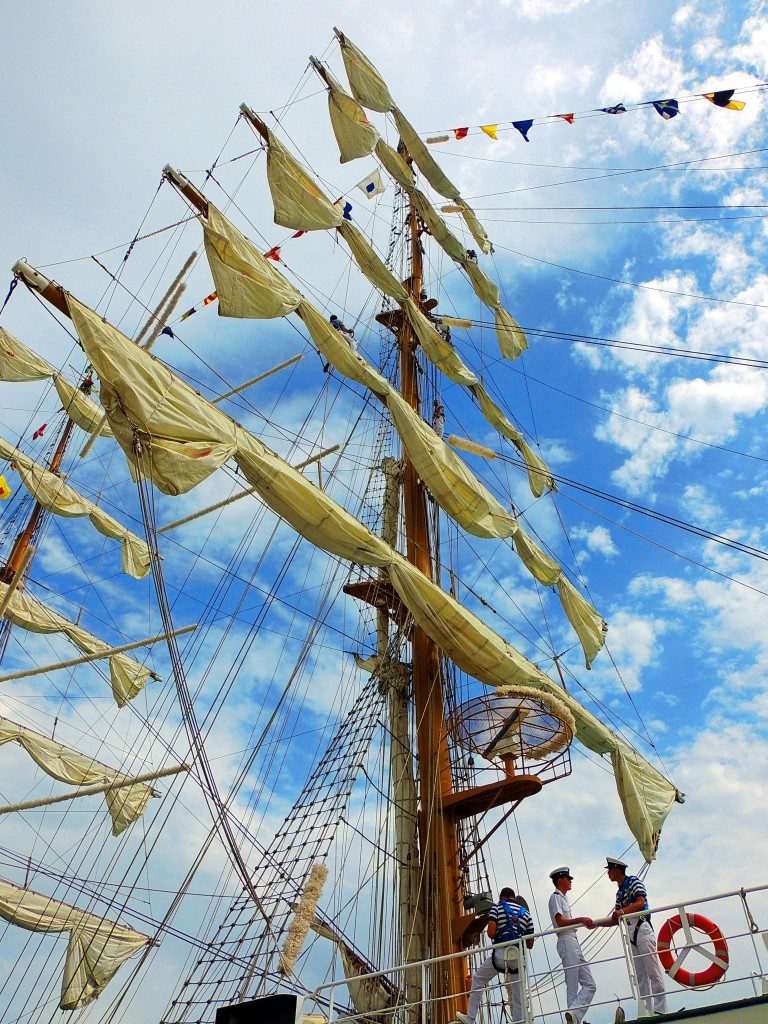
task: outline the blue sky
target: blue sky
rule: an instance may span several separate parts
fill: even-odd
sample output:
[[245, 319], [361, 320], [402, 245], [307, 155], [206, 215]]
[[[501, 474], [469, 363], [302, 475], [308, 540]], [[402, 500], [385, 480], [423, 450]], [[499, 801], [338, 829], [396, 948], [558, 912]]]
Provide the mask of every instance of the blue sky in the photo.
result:
[[[305, 67], [308, 54], [325, 57], [343, 79], [330, 28], [338, 24], [381, 69], [398, 104], [421, 133], [698, 93], [721, 87], [749, 88], [765, 79], [768, 49], [764, 4], [608, 3], [601, 0], [438, 2], [417, 17], [405, 3], [289, 3], [272, 12], [237, 3], [44, 4], [12, 12], [6, 19], [0, 130], [7, 141], [0, 177], [5, 202], [0, 267], [25, 256], [132, 334], [144, 317], [128, 290], [152, 307], [200, 237], [195, 224], [138, 243], [115, 291], [91, 255], [116, 272], [130, 239], [185, 218], [186, 207], [167, 185], [155, 196], [162, 166], [169, 161], [196, 180], [218, 159], [209, 197], [219, 205], [236, 196], [229, 215], [266, 250], [291, 233], [274, 226], [262, 161], [240, 156], [258, 144], [237, 116], [240, 101], [279, 117], [279, 130], [334, 195], [350, 195], [357, 220], [385, 249], [393, 189], [370, 205], [354, 189], [373, 161], [339, 166], [318, 84]], [[502, 363], [489, 328], [453, 333], [461, 353], [539, 446], [557, 475], [764, 551], [765, 543], [767, 371], [732, 361], [766, 359], [765, 99], [755, 90], [742, 113], [716, 109], [704, 100], [681, 104], [681, 116], [665, 123], [651, 108], [533, 126], [528, 145], [514, 130], [452, 142], [432, 150], [490, 230], [497, 252], [483, 264], [502, 287], [505, 304], [530, 335], [523, 359]], [[546, 666], [546, 640], [564, 657], [575, 694], [648, 738], [688, 801], [672, 810], [649, 881], [656, 903], [763, 882], [767, 788], [765, 562], [562, 484], [559, 496], [534, 503], [517, 468], [467, 457], [499, 499], [514, 503], [562, 562], [583, 580], [609, 624], [607, 649], [587, 674], [553, 595], [538, 595], [508, 547], [474, 539], [459, 546], [459, 576], [489, 604], [482, 613], [503, 635]], [[198, 716], [215, 711], [208, 743], [223, 790], [291, 673], [307, 623], [337, 566], [302, 545], [273, 605], [265, 599], [294, 542], [289, 531], [249, 500], [167, 542], [164, 565], [177, 623], [204, 623], [188, 650], [190, 686], [199, 690]], [[302, 350], [303, 361], [227, 409], [293, 462], [344, 439], [364, 404], [360, 390], [329, 379], [291, 322], [235, 323], [219, 319], [211, 305], [154, 350], [214, 394]], [[490, 867], [494, 885], [511, 876], [545, 907], [547, 864], [572, 863], [577, 894], [598, 878], [604, 853], [621, 854], [631, 842], [606, 773], [575, 748], [573, 775], [517, 813], [520, 837]], [[116, 553], [80, 521], [50, 527], [34, 572], [35, 592], [109, 636], [143, 637], [161, 629], [148, 581], [123, 585]], [[117, 718], [91, 668], [60, 688], [14, 688], [1, 706], [62, 737], [128, 765], [163, 756], [158, 741], [143, 737], [140, 717], [151, 718], [179, 760], [187, 756], [170, 687], [157, 688]], [[314, 737], [318, 750], [359, 684], [351, 666], [356, 612], [349, 600], [338, 601], [296, 686], [304, 712], [289, 711], [283, 728]], [[334, 240], [321, 234], [284, 243], [283, 256], [295, 280], [317, 303], [355, 323], [362, 351], [375, 362], [380, 344], [370, 325], [375, 308]], [[190, 783], [174, 805], [124, 841], [122, 864], [156, 836], [166, 858], [177, 839], [191, 860], [206, 831], [206, 809]], [[136, 519], [139, 510], [119, 451], [101, 439], [87, 467], [71, 457], [70, 478], [114, 513]], [[19, 288], [0, 323], [60, 367], [81, 367], [70, 338]], [[79, 812], [53, 824], [5, 822], [2, 845], [53, 863], [52, 828], [73, 847], [84, 818], [95, 835], [105, 834], [104, 815]], [[2, 432], [13, 443], [56, 414], [59, 404], [31, 385], [2, 385]], [[266, 755], [251, 781], [274, 791], [258, 831], [265, 836], [289, 808], [311, 755], [299, 772]], [[372, 425], [363, 417], [368, 434], [351, 442], [329, 487], [344, 506], [358, 512]], [[429, 252], [432, 291], [445, 311], [488, 320], [448, 262]], [[446, 430], [503, 449], [457, 388], [445, 384]], [[235, 482], [223, 470], [183, 499], [157, 498], [158, 523], [228, 495]], [[729, 356], [721, 363], [586, 343], [580, 337]], [[8, 648], [14, 667], [53, 659], [49, 642], [36, 638]], [[3, 784], [3, 798], [21, 798], [42, 784], [7, 747], [0, 755], [24, 777], [20, 793]], [[200, 260], [179, 308], [199, 302], [213, 287]], [[596, 915], [611, 900], [610, 885], [602, 879], [584, 900]], [[77, 867], [82, 876], [105, 869], [108, 854], [99, 849]], [[150, 991], [164, 1001], [163, 956], [157, 955]], [[208, 886], [225, 867], [222, 854], [213, 853], [203, 875]], [[152, 867], [139, 884], [163, 888], [173, 880]], [[219, 701], [237, 659], [245, 663], [226, 703]], [[166, 907], [160, 895], [147, 900], [155, 917]], [[156, 665], [168, 677], [167, 658], [155, 648]], [[85, 571], [74, 566], [81, 550], [90, 552]], [[222, 564], [238, 574], [220, 585]], [[174, 839], [159, 826], [170, 812]], [[168, 939], [161, 955], [181, 956]]]

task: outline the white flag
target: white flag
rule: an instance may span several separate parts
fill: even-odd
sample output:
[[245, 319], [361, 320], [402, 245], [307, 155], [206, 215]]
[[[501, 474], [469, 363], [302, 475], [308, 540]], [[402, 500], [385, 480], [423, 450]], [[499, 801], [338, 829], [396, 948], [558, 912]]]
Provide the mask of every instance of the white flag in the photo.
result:
[[367, 198], [371, 198], [385, 191], [385, 186], [382, 180], [381, 174], [379, 170], [375, 170], [374, 172], [357, 184], [357, 188], [364, 192]]

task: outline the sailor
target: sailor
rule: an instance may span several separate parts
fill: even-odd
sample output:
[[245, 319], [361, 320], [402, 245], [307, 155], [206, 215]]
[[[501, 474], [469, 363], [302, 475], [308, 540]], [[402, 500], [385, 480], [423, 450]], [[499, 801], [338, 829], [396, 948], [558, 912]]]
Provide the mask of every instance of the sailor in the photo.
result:
[[445, 424], [445, 412], [444, 407], [436, 398], [433, 403], [432, 427], [438, 437], [442, 438], [444, 436]]
[[592, 973], [583, 955], [575, 930], [580, 925], [589, 926], [593, 923], [588, 917], [574, 917], [566, 895], [572, 887], [573, 878], [567, 865], [553, 869], [549, 875], [556, 889], [550, 897], [548, 906], [553, 928], [570, 930], [557, 932], [557, 950], [565, 972], [567, 999], [566, 1021], [570, 1024], [581, 1024], [597, 990]]
[[[519, 1024], [523, 1019], [519, 972], [518, 950], [516, 945], [494, 950], [473, 973], [467, 1014], [457, 1013], [459, 1024], [474, 1024], [480, 1006], [483, 990], [498, 973], [504, 973], [508, 999], [511, 1009], [511, 1024]], [[521, 940], [519, 947], [520, 956], [524, 955], [524, 947], [532, 949], [534, 924], [526, 907], [516, 901], [514, 889], [505, 887], [500, 890], [499, 901], [490, 910], [487, 928], [488, 934], [494, 945], [509, 942], [515, 939]]]
[[437, 323], [437, 331], [442, 337], [445, 341], [450, 342], [451, 340], [451, 335], [450, 326], [441, 321]]
[[478, 257], [476, 251], [473, 249], [466, 249], [466, 260], [473, 263], [478, 264]]
[[337, 315], [332, 314], [329, 319], [332, 326], [342, 334], [346, 336], [353, 351], [357, 351], [357, 343], [354, 334], [354, 330], [347, 328]]
[[[628, 921], [630, 944], [641, 1002], [647, 1014], [655, 1013], [662, 1014], [667, 1012], [666, 996], [664, 990], [664, 973], [658, 957], [656, 938], [648, 913]], [[606, 868], [609, 879], [617, 884], [618, 888], [614, 910], [610, 917], [593, 921], [589, 928], [615, 926], [624, 916], [641, 911], [647, 911], [649, 907], [646, 888], [638, 877], [626, 874], [627, 864], [619, 859], [607, 857]]]

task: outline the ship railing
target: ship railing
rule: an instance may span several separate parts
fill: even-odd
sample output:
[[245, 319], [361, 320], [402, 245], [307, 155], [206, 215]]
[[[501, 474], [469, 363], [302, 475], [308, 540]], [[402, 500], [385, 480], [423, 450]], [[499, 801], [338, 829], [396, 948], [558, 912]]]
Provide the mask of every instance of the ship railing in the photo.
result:
[[[598, 991], [589, 1009], [589, 1019], [613, 1019], [617, 1006], [622, 1006], [628, 1020], [650, 1013], [641, 1000], [631, 942], [636, 920], [650, 913], [657, 937], [666, 921], [693, 914], [717, 924], [728, 949], [726, 971], [714, 984], [698, 987], [682, 986], [664, 973], [664, 983], [668, 1012], [718, 1006], [768, 995], [768, 884], [657, 906], [622, 918], [617, 928], [577, 929], [578, 942], [595, 979]], [[514, 1024], [505, 981], [519, 979], [522, 1016], [519, 1024], [551, 1024], [562, 1022], [567, 1005], [563, 971], [556, 948], [558, 936], [571, 929], [550, 929], [534, 932], [534, 949], [522, 952], [521, 940], [420, 961], [414, 961], [355, 977], [358, 993], [365, 983], [387, 982], [390, 990], [400, 994], [390, 1005], [369, 1005], [364, 1009], [351, 1009], [346, 978], [322, 984], [306, 1000], [308, 1014], [313, 1001], [322, 1014], [311, 1018], [348, 1024], [427, 1024], [455, 1019], [456, 1009], [465, 1009], [468, 990], [435, 999], [429, 996], [432, 980], [448, 961], [469, 955], [470, 971], [487, 959], [493, 950], [509, 950], [518, 967], [517, 974], [506, 977], [500, 972], [484, 991], [476, 1024]], [[676, 965], [696, 975], [707, 970], [715, 960], [712, 941], [702, 932], [683, 926], [674, 934], [670, 945]], [[406, 1000], [414, 971], [418, 971], [420, 998], [416, 1002]], [[581, 907], [574, 907], [574, 915], [580, 916]]]

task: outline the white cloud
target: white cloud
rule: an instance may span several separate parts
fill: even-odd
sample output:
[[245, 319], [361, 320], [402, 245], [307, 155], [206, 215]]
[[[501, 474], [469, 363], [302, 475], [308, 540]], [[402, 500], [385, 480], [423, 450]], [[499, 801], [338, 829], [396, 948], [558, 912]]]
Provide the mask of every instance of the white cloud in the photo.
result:
[[602, 554], [605, 558], [610, 559], [618, 554], [618, 550], [608, 529], [600, 524], [593, 527], [578, 526], [571, 530], [571, 536], [575, 539], [584, 540], [589, 551]]
[[702, 485], [692, 484], [685, 488], [682, 498], [682, 506], [690, 515], [697, 525], [718, 524], [722, 521], [723, 510]]
[[758, 75], [764, 78], [768, 69], [768, 25], [763, 16], [757, 15], [746, 19], [742, 27], [742, 37], [744, 42], [735, 45], [732, 52], [733, 60], [750, 64], [755, 70]]
[[[656, 663], [663, 651], [661, 639], [668, 628], [666, 621], [659, 617], [642, 615], [623, 609], [616, 611], [610, 610], [607, 616], [609, 628], [606, 642], [622, 684], [630, 694], [638, 692], [643, 688], [643, 676]], [[595, 662], [589, 681], [589, 689], [595, 692], [595, 683], [599, 681], [600, 693], [605, 699], [608, 694], [617, 697], [616, 674], [604, 658]]]
[[[591, 3], [593, 0], [521, 0], [515, 5], [518, 13], [523, 17], [536, 21], [556, 15], [567, 15]], [[510, 6], [514, 0], [502, 0], [502, 6]]]
[[627, 102], [633, 103], [647, 100], [650, 94], [664, 93], [673, 96], [680, 91], [684, 81], [680, 52], [669, 49], [665, 44], [662, 33], [658, 33], [651, 38], [643, 41], [628, 60], [616, 66], [606, 79], [601, 94], [606, 103]]

